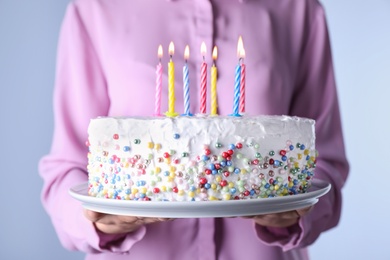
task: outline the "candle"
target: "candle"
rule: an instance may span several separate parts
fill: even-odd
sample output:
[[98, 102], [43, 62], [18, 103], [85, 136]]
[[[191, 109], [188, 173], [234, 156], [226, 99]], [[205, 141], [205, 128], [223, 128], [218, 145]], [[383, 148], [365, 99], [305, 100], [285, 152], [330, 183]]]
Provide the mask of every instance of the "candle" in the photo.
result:
[[201, 91], [200, 96], [200, 113], [205, 114], [206, 112], [206, 97], [207, 77], [207, 65], [205, 61], [206, 50], [206, 46], [204, 42], [202, 42], [201, 47], [201, 53], [203, 57], [203, 61], [201, 65], [201, 83], [200, 87]]
[[172, 57], [174, 53], [174, 46], [173, 42], [170, 42], [169, 46], [169, 50], [170, 60], [168, 64], [168, 111], [166, 112], [166, 116], [173, 117], [178, 115], [175, 111], [175, 103], [174, 84], [175, 79], [174, 74], [174, 64], [172, 60]]
[[233, 110], [233, 116], [240, 116], [239, 113], [239, 109], [240, 91], [240, 86], [241, 68], [240, 64], [241, 63], [237, 64], [235, 71], [235, 76], [234, 91]]
[[245, 113], [245, 90], [246, 72], [246, 66], [244, 63], [245, 54], [245, 50], [243, 46], [242, 39], [240, 36], [240, 41], [239, 58], [241, 61], [241, 67], [240, 86], [240, 94], [239, 109], [239, 113], [241, 114]]
[[189, 48], [188, 44], [185, 48], [184, 56], [185, 62], [185, 64], [183, 68], [183, 76], [184, 96], [184, 115], [191, 116], [190, 109], [190, 99], [189, 80], [189, 70], [187, 60], [188, 62], [189, 56]]
[[162, 81], [162, 70], [161, 59], [163, 55], [163, 50], [161, 45], [160, 44], [158, 48], [158, 52], [159, 64], [157, 65], [156, 72], [156, 85], [155, 104], [155, 111], [154, 115], [156, 116], [160, 116], [161, 114], [161, 101]]
[[237, 51], [237, 55], [239, 59], [239, 61], [236, 67], [235, 72], [234, 94], [233, 107], [233, 111], [232, 116], [240, 116], [239, 113], [240, 92], [241, 78], [241, 66], [240, 62], [241, 62], [240, 54], [241, 56], [242, 40], [240, 35], [238, 42]]
[[212, 54], [213, 62], [213, 64], [211, 68], [211, 115], [217, 115], [217, 69], [215, 63], [215, 62], [217, 58], [217, 48], [218, 47], [214, 46]]

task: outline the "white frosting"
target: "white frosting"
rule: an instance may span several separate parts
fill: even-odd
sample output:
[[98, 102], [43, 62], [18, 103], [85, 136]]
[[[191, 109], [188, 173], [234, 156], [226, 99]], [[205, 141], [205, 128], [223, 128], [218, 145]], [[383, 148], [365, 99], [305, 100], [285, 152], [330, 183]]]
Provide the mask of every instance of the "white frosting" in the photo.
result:
[[[149, 117], [117, 118], [103, 117], [91, 120], [88, 131], [90, 149], [88, 170], [89, 174], [90, 192], [92, 196], [122, 199], [183, 200], [243, 199], [286, 195], [305, 192], [313, 175], [316, 152], [315, 148], [314, 121], [310, 119], [284, 116], [229, 117], [217, 116], [182, 117]], [[226, 161], [226, 155], [228, 151], [233, 153]], [[287, 153], [284, 158], [280, 153], [281, 149]], [[220, 168], [209, 174], [215, 168]]]

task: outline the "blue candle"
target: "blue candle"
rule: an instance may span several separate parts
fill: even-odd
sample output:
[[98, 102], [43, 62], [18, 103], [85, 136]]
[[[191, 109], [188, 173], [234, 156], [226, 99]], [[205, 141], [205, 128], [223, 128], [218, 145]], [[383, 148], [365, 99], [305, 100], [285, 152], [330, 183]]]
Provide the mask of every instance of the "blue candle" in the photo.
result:
[[183, 68], [183, 75], [184, 93], [184, 113], [185, 115], [189, 115], [190, 113], [190, 103], [189, 86], [189, 71], [187, 63], [186, 63]]
[[235, 80], [234, 95], [233, 108], [233, 112], [232, 116], [240, 116], [239, 113], [239, 107], [240, 93], [241, 71], [241, 67], [239, 63], [236, 67], [235, 74]]
[[184, 57], [185, 59], [185, 64], [183, 68], [183, 76], [184, 94], [184, 115], [188, 115], [189, 116], [191, 115], [190, 110], [190, 99], [189, 80], [189, 70], [188, 66], [187, 61], [189, 57], [189, 46], [187, 45], [185, 49]]

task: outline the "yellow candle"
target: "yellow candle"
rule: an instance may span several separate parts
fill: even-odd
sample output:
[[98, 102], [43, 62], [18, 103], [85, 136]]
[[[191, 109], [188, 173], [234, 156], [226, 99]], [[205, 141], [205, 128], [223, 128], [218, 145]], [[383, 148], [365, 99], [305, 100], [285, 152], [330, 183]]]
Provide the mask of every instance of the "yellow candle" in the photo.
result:
[[172, 57], [174, 53], [174, 46], [172, 41], [169, 45], [169, 49], [170, 61], [168, 64], [168, 111], [166, 112], [166, 116], [173, 117], [177, 116], [178, 115], [175, 111], [175, 102], [174, 83], [175, 79], [174, 74], [174, 64], [172, 60]]
[[212, 56], [214, 61], [212, 66], [211, 69], [211, 115], [217, 115], [217, 69], [215, 65], [215, 61], [217, 58], [217, 47], [215, 46], [213, 50]]

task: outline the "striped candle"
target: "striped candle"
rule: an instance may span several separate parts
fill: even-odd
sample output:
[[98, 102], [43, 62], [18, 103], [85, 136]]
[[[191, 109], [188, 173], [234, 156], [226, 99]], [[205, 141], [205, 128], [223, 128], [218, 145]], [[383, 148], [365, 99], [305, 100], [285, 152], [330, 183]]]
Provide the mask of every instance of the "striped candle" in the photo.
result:
[[163, 52], [162, 47], [160, 44], [158, 48], [158, 52], [159, 64], [157, 65], [156, 72], [156, 84], [155, 103], [155, 111], [154, 115], [157, 116], [161, 116], [161, 102], [162, 82], [162, 71], [161, 59], [163, 55]]
[[245, 64], [241, 64], [241, 68], [240, 83], [240, 96], [239, 113], [241, 114], [245, 113], [245, 86], [246, 70], [246, 66]]
[[241, 75], [241, 66], [239, 63], [236, 67], [235, 72], [235, 81], [233, 106], [233, 116], [239, 116], [239, 109], [240, 91], [240, 87], [241, 79], [240, 81]]
[[207, 65], [205, 61], [206, 50], [206, 46], [204, 42], [202, 42], [201, 47], [201, 53], [203, 56], [203, 61], [201, 65], [201, 83], [200, 87], [201, 91], [200, 102], [200, 113], [205, 114], [206, 112], [206, 104], [207, 96], [206, 98], [207, 80]]
[[189, 58], [189, 47], [187, 44], [184, 54], [185, 64], [183, 68], [183, 77], [184, 95], [184, 115], [188, 115], [189, 116], [191, 115], [190, 110], [190, 99], [189, 80], [189, 70], [187, 61]]
[[246, 66], [244, 63], [245, 54], [245, 50], [243, 46], [242, 39], [241, 40], [241, 41], [239, 53], [239, 57], [241, 61], [241, 69], [240, 96], [240, 101], [239, 110], [240, 114], [246, 113], [245, 112], [245, 90], [246, 72]]

